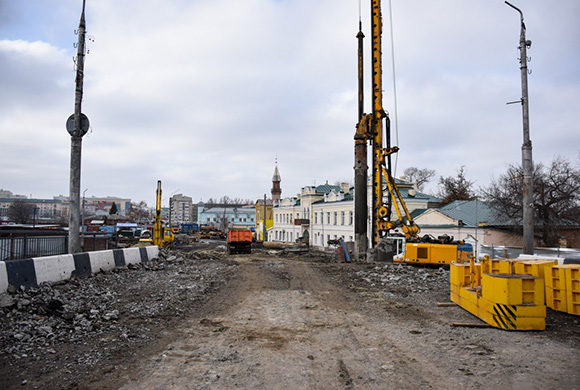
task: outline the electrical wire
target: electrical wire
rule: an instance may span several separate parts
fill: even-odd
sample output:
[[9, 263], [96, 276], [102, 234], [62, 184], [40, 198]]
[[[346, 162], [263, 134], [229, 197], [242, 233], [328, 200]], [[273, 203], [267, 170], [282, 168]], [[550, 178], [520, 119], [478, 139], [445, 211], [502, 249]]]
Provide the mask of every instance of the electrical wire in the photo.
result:
[[[392, 72], [393, 84], [394, 110], [395, 140], [395, 146], [399, 145], [398, 119], [397, 99], [396, 82], [395, 60], [394, 37], [393, 26], [392, 9], [391, 0], [388, 1], [389, 7], [390, 33], [391, 47]], [[398, 152], [395, 157], [394, 177], [396, 177], [397, 166], [398, 160]], [[359, 0], [359, 5], [361, 1]]]

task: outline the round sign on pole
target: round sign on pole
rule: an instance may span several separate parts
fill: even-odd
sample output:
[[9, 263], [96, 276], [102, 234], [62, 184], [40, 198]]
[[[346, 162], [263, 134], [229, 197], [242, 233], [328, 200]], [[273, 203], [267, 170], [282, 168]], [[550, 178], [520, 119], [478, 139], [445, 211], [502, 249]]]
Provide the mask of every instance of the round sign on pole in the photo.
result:
[[[88, 131], [90, 126], [88, 117], [85, 114], [81, 113], [80, 116], [80, 123], [81, 121], [80, 127], [81, 137], [85, 135]], [[72, 136], [74, 131], [74, 114], [72, 114], [67, 120], [66, 124], [66, 128], [69, 134]]]

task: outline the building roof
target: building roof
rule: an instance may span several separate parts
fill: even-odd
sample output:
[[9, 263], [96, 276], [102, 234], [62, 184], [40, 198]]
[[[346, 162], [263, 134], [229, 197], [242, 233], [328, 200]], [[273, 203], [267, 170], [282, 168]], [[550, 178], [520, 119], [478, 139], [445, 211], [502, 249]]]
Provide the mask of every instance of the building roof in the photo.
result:
[[315, 191], [318, 193], [323, 194], [327, 194], [331, 192], [332, 190], [341, 191], [341, 187], [337, 185], [329, 185], [327, 182], [326, 184], [320, 185], [317, 186]]
[[226, 214], [237, 213], [242, 213], [251, 214], [256, 210], [252, 207], [253, 208], [244, 208], [240, 206], [233, 206], [231, 207], [213, 207], [205, 209], [199, 213], [204, 214], [209, 214], [207, 213], [216, 214], [222, 214], [225, 212]]
[[274, 172], [272, 179], [273, 182], [279, 182], [281, 181], [281, 177], [277, 166], [276, 164]]
[[[400, 187], [397, 182], [397, 187], [402, 197], [405, 201], [409, 201], [414, 199], [424, 201], [435, 203], [439, 203], [442, 202], [442, 199], [438, 197], [417, 191], [412, 188], [404, 187]], [[414, 190], [415, 194], [411, 195]]]
[[513, 222], [501, 217], [501, 215], [494, 209], [486, 203], [479, 200], [468, 200], [464, 201], [454, 201], [440, 208], [439, 211], [444, 214], [455, 220], [461, 220], [465, 226], [474, 227], [484, 223], [490, 226], [513, 226]]

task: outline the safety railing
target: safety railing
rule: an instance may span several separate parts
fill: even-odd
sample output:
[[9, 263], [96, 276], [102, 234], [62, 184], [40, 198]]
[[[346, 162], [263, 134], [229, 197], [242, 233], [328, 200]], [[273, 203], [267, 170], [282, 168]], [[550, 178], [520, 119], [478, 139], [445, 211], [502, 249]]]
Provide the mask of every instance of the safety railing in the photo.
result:
[[[45, 236], [22, 234], [24, 235], [8, 235], [0, 238], [0, 261], [66, 254], [68, 253], [68, 235], [53, 235]], [[99, 233], [85, 233], [81, 235], [81, 251], [86, 252], [110, 249], [116, 247], [115, 243], [111, 242], [111, 238], [107, 234]]]
[[[488, 255], [493, 259], [514, 259], [523, 253], [523, 248], [518, 246], [505, 246], [481, 245], [481, 255]], [[574, 248], [553, 248], [539, 247], [534, 249], [534, 254], [538, 256], [544, 256], [550, 258], [580, 258], [580, 249]]]

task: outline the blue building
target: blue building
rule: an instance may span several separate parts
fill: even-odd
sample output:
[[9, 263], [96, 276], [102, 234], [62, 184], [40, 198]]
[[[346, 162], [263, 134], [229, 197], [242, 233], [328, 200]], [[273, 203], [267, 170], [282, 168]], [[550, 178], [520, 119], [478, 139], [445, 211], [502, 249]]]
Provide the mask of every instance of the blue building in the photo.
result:
[[207, 208], [200, 204], [198, 214], [198, 224], [201, 226], [210, 226], [223, 231], [231, 229], [254, 229], [255, 225], [255, 206], [231, 206], [227, 207], [219, 206], [211, 207]]

